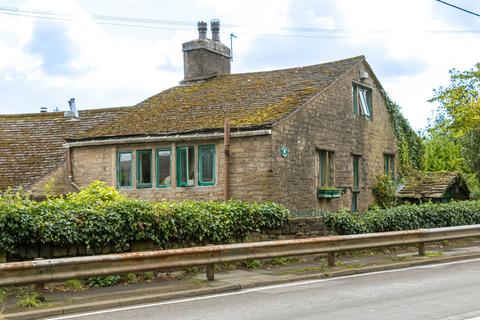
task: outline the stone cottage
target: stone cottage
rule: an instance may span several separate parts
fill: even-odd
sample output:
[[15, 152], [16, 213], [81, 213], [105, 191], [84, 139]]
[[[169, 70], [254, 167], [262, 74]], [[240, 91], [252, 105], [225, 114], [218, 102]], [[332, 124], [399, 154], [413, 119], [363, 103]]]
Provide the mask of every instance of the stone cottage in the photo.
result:
[[343, 207], [356, 211], [364, 211], [374, 201], [372, 191], [376, 175], [384, 173], [395, 175], [397, 163], [397, 147], [390, 117], [385, 104], [381, 85], [365, 58], [361, 56], [315, 65], [288, 69], [237, 74], [230, 74], [230, 49], [219, 41], [219, 21], [211, 21], [212, 39], [207, 39], [207, 23], [198, 23], [199, 38], [183, 44], [184, 64], [184, 78], [179, 85], [159, 93], [132, 107], [60, 113], [48, 113], [0, 116], [0, 189], [20, 186], [39, 193], [47, 183], [58, 192], [67, 192], [101, 179], [129, 196], [151, 200], [213, 199], [218, 200], [229, 198], [251, 201], [273, 201], [281, 203], [293, 210], [301, 211], [321, 208], [335, 210]]

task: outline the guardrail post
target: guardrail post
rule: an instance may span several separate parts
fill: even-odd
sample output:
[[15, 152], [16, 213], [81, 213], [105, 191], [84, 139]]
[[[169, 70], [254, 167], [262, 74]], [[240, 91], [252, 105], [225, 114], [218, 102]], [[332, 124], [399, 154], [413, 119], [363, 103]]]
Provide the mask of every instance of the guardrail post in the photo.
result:
[[206, 274], [207, 280], [212, 281], [214, 280], [214, 273], [215, 265], [213, 264], [209, 264], [207, 265], [206, 266]]
[[418, 242], [418, 248], [419, 256], [425, 256], [425, 244], [424, 242], [420, 242], [419, 244]]
[[328, 259], [327, 257], [328, 262], [328, 266], [330, 267], [334, 267], [336, 263], [336, 261], [335, 252], [329, 252], [328, 255]]
[[[35, 283], [33, 287], [33, 290], [37, 292], [42, 296], [45, 289], [45, 283], [43, 282], [37, 282], [39, 283]], [[36, 261], [41, 260], [45, 260], [42, 258], [36, 258], [34, 260]]]

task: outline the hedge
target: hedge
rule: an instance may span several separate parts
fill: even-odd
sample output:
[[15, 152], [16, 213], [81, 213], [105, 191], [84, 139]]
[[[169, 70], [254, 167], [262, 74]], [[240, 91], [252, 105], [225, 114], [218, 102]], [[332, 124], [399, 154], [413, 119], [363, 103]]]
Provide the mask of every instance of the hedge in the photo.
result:
[[353, 214], [347, 211], [341, 211], [336, 213], [322, 212], [327, 229], [331, 230], [339, 234], [354, 234], [416, 229], [423, 228], [434, 228], [476, 224], [480, 224], [480, 200], [468, 201], [442, 203], [427, 203], [419, 205], [403, 205], [387, 209], [376, 209], [360, 214]]
[[151, 202], [126, 198], [113, 189], [100, 182], [96, 182], [78, 192], [55, 198], [49, 197], [43, 201], [37, 202], [20, 193], [7, 192], [0, 196], [0, 251], [11, 253], [17, 246], [34, 246], [41, 245], [62, 246], [84, 245], [88, 248], [93, 249], [109, 245], [119, 251], [126, 251], [132, 241], [153, 241], [162, 247], [167, 243], [176, 243], [192, 245], [228, 243], [244, 239], [250, 232], [281, 227], [289, 217], [289, 211], [284, 207], [275, 203], [252, 204], [238, 201], [218, 202], [211, 201], [201, 202], [188, 201], [180, 202]]

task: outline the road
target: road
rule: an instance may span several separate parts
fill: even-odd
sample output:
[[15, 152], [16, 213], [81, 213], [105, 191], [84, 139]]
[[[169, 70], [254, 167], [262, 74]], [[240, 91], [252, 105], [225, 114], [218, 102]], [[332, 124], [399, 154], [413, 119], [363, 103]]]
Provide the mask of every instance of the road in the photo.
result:
[[58, 320], [63, 319], [121, 320], [131, 319], [145, 320], [162, 319], [176, 319], [180, 320], [201, 319], [222, 319], [235, 320], [260, 319], [264, 320], [307, 319], [434, 319], [452, 320], [463, 319], [480, 319], [480, 259], [373, 273], [360, 275], [326, 279], [251, 289], [236, 292], [178, 300], [160, 302], [155, 304], [129, 307], [54, 318]]

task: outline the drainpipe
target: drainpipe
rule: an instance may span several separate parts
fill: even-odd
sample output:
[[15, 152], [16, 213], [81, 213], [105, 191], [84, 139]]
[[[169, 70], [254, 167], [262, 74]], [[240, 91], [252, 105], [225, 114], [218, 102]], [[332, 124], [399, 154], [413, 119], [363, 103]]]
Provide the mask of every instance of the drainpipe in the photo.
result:
[[229, 170], [230, 148], [230, 124], [228, 119], [225, 120], [224, 129], [224, 201], [228, 201], [230, 197], [229, 192]]
[[80, 189], [78, 185], [75, 184], [73, 180], [73, 166], [72, 151], [70, 147], [66, 147], [66, 159], [67, 165], [66, 184], [66, 191], [68, 192], [72, 191], [72, 187], [73, 187], [78, 190]]

